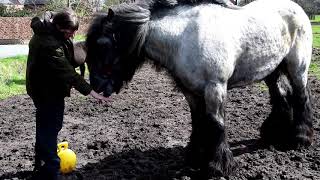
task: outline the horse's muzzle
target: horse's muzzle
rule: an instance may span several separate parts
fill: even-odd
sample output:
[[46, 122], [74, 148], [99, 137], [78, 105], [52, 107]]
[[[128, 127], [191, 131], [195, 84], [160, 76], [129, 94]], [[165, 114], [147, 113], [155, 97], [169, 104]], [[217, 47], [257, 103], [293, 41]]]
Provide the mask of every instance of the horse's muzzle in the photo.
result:
[[98, 93], [99, 93], [103, 92], [103, 96], [107, 97], [112, 96], [110, 95], [114, 92], [113, 89], [113, 80], [112, 80], [109, 78], [103, 78], [95, 74], [90, 74], [90, 83], [93, 89]]

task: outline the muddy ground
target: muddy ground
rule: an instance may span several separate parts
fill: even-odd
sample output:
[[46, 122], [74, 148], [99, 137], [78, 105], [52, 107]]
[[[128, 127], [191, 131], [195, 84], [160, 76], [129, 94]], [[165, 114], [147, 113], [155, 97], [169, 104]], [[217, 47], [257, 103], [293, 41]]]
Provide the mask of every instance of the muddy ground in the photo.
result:
[[[163, 72], [156, 72], [147, 64], [136, 75], [130, 85], [119, 94], [113, 96], [113, 102], [109, 105], [97, 103], [94, 99], [83, 96], [74, 91], [71, 98], [67, 98], [64, 125], [59, 135], [59, 141], [67, 140], [71, 149], [77, 153], [78, 162], [76, 170], [65, 179], [112, 180], [124, 179], [153, 180], [178, 179], [188, 180], [193, 177], [192, 173], [185, 170], [183, 163], [185, 148], [189, 138], [191, 129], [189, 108], [182, 94], [176, 90], [171, 81]], [[259, 143], [259, 128], [270, 112], [268, 92], [265, 85], [260, 83], [244, 88], [230, 90], [226, 106], [228, 139], [238, 165], [235, 173], [229, 177], [219, 179], [228, 179], [232, 180], [247, 179], [255, 180], [260, 179], [320, 179], [320, 146], [319, 142], [320, 104], [320, 81], [310, 76], [309, 81], [313, 96], [314, 120], [315, 133], [313, 146], [304, 150], [279, 151], [272, 147], [264, 148]], [[8, 179], [17, 180], [29, 177], [32, 169], [33, 151], [35, 136], [35, 110], [31, 100], [26, 94], [0, 101], [0, 179]]]

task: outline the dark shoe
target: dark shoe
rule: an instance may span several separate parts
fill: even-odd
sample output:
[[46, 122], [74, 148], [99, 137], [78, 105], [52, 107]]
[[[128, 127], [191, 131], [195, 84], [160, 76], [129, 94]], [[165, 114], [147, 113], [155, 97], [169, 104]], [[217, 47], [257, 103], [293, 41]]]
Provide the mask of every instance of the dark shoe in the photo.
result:
[[46, 171], [36, 170], [32, 173], [31, 177], [27, 178], [27, 180], [60, 180], [58, 175], [57, 173], [53, 174], [55, 173], [49, 173]]
[[31, 175], [31, 176], [26, 178], [26, 180], [41, 180], [40, 174], [38, 170], [34, 170]]

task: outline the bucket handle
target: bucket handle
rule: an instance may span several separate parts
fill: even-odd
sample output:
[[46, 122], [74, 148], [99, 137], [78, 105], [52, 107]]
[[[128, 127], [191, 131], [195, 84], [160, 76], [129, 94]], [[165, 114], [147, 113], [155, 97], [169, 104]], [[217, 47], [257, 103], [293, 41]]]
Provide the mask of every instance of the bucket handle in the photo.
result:
[[68, 149], [68, 143], [69, 142], [65, 141], [58, 144], [58, 152], [62, 151], [60, 150], [64, 150]]

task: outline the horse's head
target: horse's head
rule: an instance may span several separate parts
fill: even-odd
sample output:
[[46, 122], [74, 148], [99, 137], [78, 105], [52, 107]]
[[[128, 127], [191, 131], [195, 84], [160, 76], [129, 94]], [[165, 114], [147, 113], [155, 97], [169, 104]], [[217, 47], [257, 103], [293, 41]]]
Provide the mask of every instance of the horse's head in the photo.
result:
[[104, 96], [109, 96], [114, 92], [118, 93], [125, 82], [129, 82], [132, 78], [136, 70], [142, 65], [144, 58], [140, 50], [147, 34], [147, 29], [143, 26], [149, 21], [150, 11], [134, 4], [130, 6], [124, 3], [118, 6], [115, 10], [109, 9], [108, 14], [96, 17], [89, 29], [86, 42], [87, 50], [87, 62], [90, 73], [90, 82], [93, 88], [98, 92], [104, 92]]
[[90, 83], [95, 91], [99, 92], [97, 93], [103, 92], [104, 96], [110, 96], [114, 92], [118, 92], [120, 88], [117, 88], [117, 85], [115, 84], [117, 60], [119, 59], [119, 54], [116, 41], [114, 32], [114, 28], [112, 25], [113, 12], [111, 9], [107, 15], [103, 15], [96, 17], [90, 27], [88, 32], [86, 41], [87, 55], [86, 60], [90, 74]]

